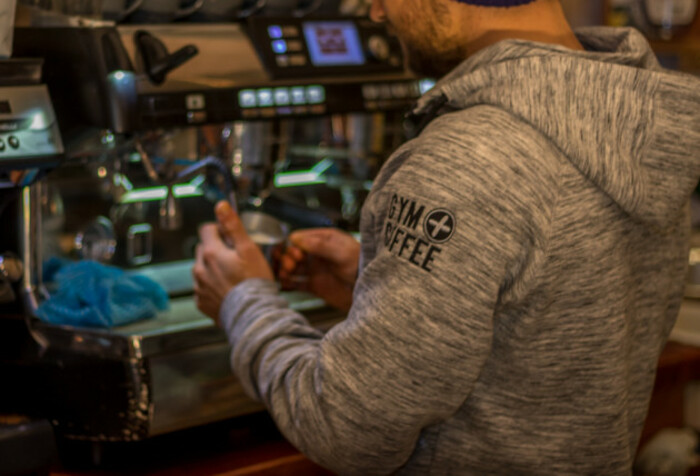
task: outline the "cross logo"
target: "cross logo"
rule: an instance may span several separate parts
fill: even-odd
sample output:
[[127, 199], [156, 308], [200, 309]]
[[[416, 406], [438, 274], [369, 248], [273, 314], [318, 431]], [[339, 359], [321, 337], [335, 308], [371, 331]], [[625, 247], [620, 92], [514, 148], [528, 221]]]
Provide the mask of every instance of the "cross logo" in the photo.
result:
[[424, 230], [427, 237], [432, 241], [438, 243], [442, 243], [450, 239], [454, 231], [456, 223], [455, 219], [452, 213], [443, 209], [435, 209], [428, 214], [424, 222]]

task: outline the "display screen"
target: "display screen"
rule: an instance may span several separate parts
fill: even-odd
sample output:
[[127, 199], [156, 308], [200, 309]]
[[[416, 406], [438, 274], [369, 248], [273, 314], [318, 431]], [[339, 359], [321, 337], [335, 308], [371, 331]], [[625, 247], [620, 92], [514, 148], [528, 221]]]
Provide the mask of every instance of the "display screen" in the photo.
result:
[[347, 21], [320, 21], [316, 22], [303, 22], [303, 29], [311, 63], [315, 66], [334, 66], [361, 65], [365, 63], [365, 59], [357, 30], [353, 22]]

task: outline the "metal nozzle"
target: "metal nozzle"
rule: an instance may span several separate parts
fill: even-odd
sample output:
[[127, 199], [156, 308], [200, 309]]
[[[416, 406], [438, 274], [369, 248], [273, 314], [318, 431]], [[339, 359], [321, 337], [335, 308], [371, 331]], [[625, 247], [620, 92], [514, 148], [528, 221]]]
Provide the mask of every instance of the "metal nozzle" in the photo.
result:
[[167, 189], [167, 197], [160, 202], [159, 213], [159, 224], [162, 229], [170, 231], [180, 230], [183, 225], [183, 214], [181, 205], [174, 195], [172, 184]]

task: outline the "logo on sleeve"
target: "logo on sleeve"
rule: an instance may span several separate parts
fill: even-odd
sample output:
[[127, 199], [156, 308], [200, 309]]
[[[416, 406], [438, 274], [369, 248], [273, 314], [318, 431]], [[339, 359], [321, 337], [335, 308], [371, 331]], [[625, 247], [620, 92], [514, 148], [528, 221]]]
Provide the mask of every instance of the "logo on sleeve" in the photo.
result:
[[425, 215], [426, 206], [414, 200], [394, 194], [391, 198], [384, 228], [384, 245], [391, 254], [412, 264], [428, 272], [432, 272], [435, 261], [443, 249], [438, 245], [448, 241], [455, 231], [456, 221], [453, 213], [444, 209], [435, 209]]
[[437, 209], [430, 212], [427, 216], [424, 223], [424, 231], [427, 237], [435, 243], [443, 243], [449, 240], [455, 229], [455, 219], [452, 213], [443, 209]]

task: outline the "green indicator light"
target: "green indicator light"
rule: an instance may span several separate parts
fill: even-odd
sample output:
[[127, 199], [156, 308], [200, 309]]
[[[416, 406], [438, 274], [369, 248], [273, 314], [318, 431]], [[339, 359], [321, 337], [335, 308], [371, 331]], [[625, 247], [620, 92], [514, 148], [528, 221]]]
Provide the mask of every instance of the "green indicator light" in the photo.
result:
[[325, 178], [321, 177], [318, 173], [310, 171], [301, 171], [299, 172], [286, 172], [275, 175], [274, 181], [275, 187], [279, 188], [308, 185], [321, 184], [326, 182]]
[[324, 102], [326, 98], [325, 95], [325, 90], [323, 86], [317, 85], [311, 85], [306, 87], [306, 98], [309, 104], [320, 104]]
[[262, 88], [257, 90], [257, 103], [259, 107], [269, 107], [274, 105], [274, 99], [272, 89], [268, 88]]
[[312, 171], [320, 175], [330, 168], [333, 164], [332, 160], [328, 158], [324, 158], [324, 159], [320, 161], [311, 168], [311, 172]]
[[255, 90], [250, 89], [240, 90], [238, 95], [239, 103], [240, 108], [249, 108], [257, 106], [257, 98]]
[[292, 104], [297, 105], [306, 105], [306, 99], [305, 88], [302, 86], [291, 87], [291, 98]]
[[[128, 191], [121, 199], [120, 202], [124, 204], [157, 201], [165, 199], [167, 195], [167, 186], [146, 188]], [[173, 195], [177, 198], [186, 198], [202, 196], [204, 194], [197, 185], [185, 184], [181, 185], [173, 186]]]
[[285, 106], [290, 104], [290, 93], [288, 88], [283, 87], [274, 89], [274, 101], [276, 105], [281, 106]]

